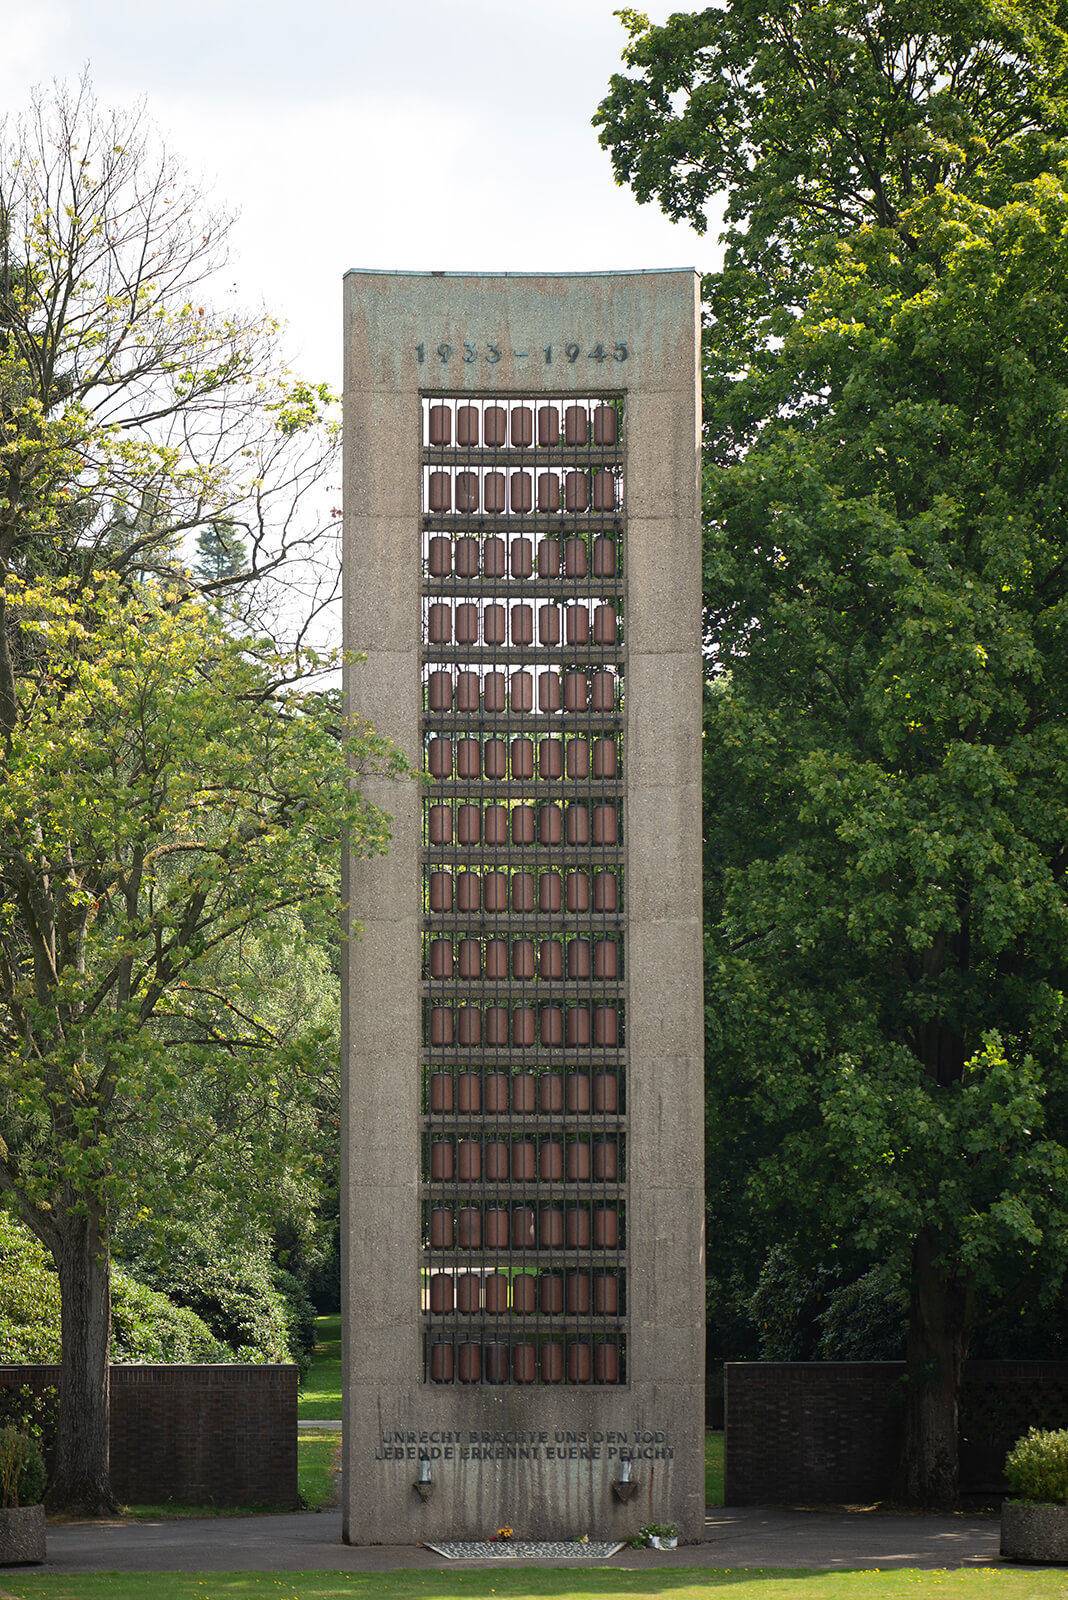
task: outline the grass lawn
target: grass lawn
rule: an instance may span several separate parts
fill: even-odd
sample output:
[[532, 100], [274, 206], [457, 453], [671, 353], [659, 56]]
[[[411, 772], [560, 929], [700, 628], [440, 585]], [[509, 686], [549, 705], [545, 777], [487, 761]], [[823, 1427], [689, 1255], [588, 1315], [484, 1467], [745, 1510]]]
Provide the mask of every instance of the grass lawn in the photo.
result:
[[715, 1432], [705, 1430], [705, 1506], [722, 1506], [724, 1502], [724, 1435], [722, 1431]]
[[316, 1318], [317, 1342], [314, 1358], [298, 1398], [298, 1420], [328, 1419], [339, 1420], [342, 1414], [341, 1403], [340, 1313]]
[[307, 1430], [298, 1434], [298, 1487], [304, 1503], [310, 1507], [333, 1505], [335, 1501], [335, 1484], [334, 1473], [339, 1464], [341, 1433], [336, 1430]]
[[1065, 1569], [987, 1569], [826, 1573], [784, 1569], [701, 1570], [680, 1568], [639, 1571], [603, 1568], [580, 1571], [515, 1566], [456, 1572], [326, 1573], [261, 1574], [257, 1573], [32, 1575], [8, 1570], [0, 1575], [0, 1600], [340, 1600], [520, 1600], [601, 1600], [623, 1595], [640, 1600], [705, 1600], [716, 1592], [730, 1590], [730, 1600], [929, 1600], [1037, 1600], [1065, 1596]]

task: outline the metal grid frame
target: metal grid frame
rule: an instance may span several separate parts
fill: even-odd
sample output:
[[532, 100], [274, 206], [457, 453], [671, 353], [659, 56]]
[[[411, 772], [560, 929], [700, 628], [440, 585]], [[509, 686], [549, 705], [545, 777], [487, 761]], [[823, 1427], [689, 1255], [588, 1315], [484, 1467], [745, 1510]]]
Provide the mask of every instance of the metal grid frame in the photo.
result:
[[430, 779], [423, 804], [422, 1185], [424, 1380], [434, 1383], [626, 1383], [627, 1175], [623, 688], [624, 683], [625, 407], [623, 394], [477, 395], [437, 391], [422, 395], [423, 748]]

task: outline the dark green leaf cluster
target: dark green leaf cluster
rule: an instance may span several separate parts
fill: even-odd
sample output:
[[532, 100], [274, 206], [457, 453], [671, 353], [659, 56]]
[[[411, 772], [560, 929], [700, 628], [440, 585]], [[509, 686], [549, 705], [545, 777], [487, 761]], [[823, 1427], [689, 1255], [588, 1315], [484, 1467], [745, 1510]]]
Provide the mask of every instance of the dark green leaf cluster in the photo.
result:
[[622, 13], [631, 43], [597, 117], [618, 178], [700, 228], [718, 196], [725, 206], [724, 267], [705, 281], [706, 847], [710, 1188], [717, 1305], [743, 1304], [776, 1237], [786, 1242], [801, 1310], [818, 1271], [858, 1283], [874, 1257], [908, 1290], [912, 1393], [942, 1410], [913, 1427], [903, 1492], [951, 1502], [955, 1491], [953, 1396], [971, 1331], [996, 1303], [1026, 1290], [1031, 1306], [1054, 1305], [1065, 1281], [1068, 1177], [1068, 800], [1068, 436], [1068, 8], [1061, 1], [928, 4], [733, 0], [655, 27], [635, 11]]
[[43, 1499], [46, 1481], [45, 1465], [40, 1447], [35, 1439], [10, 1427], [0, 1428], [0, 1506], [7, 1508], [40, 1504]]

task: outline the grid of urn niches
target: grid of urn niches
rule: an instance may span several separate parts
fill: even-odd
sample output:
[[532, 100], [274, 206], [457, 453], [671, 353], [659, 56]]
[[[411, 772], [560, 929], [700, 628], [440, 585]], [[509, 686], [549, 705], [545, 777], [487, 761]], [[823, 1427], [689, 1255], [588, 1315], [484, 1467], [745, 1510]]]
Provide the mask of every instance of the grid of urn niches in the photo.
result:
[[424, 737], [429, 787], [424, 803], [423, 1220], [426, 1377], [436, 1384], [621, 1384], [626, 1376], [626, 1199], [622, 683], [623, 403], [597, 398], [481, 400], [429, 397], [424, 402]]

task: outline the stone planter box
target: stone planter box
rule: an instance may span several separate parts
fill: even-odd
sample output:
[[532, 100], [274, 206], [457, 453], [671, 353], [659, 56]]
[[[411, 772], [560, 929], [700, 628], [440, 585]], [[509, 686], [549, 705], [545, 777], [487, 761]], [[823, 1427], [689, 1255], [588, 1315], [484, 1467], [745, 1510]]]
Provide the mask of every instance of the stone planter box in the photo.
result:
[[45, 1559], [45, 1513], [42, 1503], [33, 1506], [6, 1508], [0, 1508], [0, 1566], [42, 1563]]
[[1040, 1504], [1005, 1500], [1001, 1512], [1001, 1556], [1011, 1559], [1037, 1564], [1068, 1565], [1068, 1505]]

